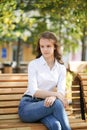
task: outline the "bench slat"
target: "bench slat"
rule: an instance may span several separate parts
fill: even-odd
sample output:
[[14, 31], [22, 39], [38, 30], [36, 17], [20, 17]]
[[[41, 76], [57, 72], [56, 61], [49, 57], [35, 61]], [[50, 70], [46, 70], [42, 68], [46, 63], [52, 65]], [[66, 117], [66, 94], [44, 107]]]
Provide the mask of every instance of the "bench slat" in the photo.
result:
[[4, 87], [8, 88], [12, 88], [15, 87], [13, 88], [22, 87], [27, 87], [27, 82], [0, 82], [0, 88], [4, 88], [2, 87], [6, 88]]
[[[31, 128], [27, 127], [21, 127], [19, 128], [6, 128], [2, 130], [31, 130], [33, 130]], [[1, 130], [3, 129], [1, 128], [0, 130]], [[41, 130], [43, 130], [42, 127]], [[46, 130], [46, 129], [45, 128], [45, 130]]]
[[4, 108], [8, 107], [12, 107], [16, 106], [16, 108], [19, 104], [19, 101], [2, 101], [4, 102], [0, 102], [0, 108], [4, 107], [2, 108], [6, 107]]
[[82, 85], [83, 91], [87, 91], [87, 85], [83, 85], [83, 87]]
[[82, 86], [83, 85], [87, 85], [87, 79], [84, 80], [83, 78], [81, 81]]
[[18, 112], [18, 108], [17, 107], [15, 108], [0, 108], [0, 114], [17, 114]]
[[[11, 124], [13, 123], [6, 123], [4, 126], [4, 128], [6, 128], [3, 130], [38, 130], [38, 126], [39, 128], [39, 129], [43, 130], [47, 130], [47, 129], [43, 124], [39, 123], [33, 123], [35, 124], [29, 123], [30, 124], [26, 123], [20, 123], [22, 124], [17, 123], [19, 124], [15, 123]], [[3, 127], [3, 126], [0, 126], [2, 129]], [[9, 126], [10, 126], [10, 127], [9, 128]]]
[[5, 88], [0, 88], [0, 94], [10, 94], [8, 93], [12, 94], [16, 93], [14, 94], [20, 93], [18, 94], [23, 93], [26, 91], [26, 88], [15, 88], [17, 89], [13, 88], [9, 88], [3, 89]]
[[16, 81], [20, 81], [21, 82], [29, 80], [28, 79], [28, 78], [27, 74], [20, 74], [22, 73], [16, 74], [17, 73], [11, 74], [9, 72], [9, 76], [8, 74], [2, 74], [4, 75], [0, 74], [0, 82], [3, 81], [3, 82]]
[[75, 91], [79, 91], [80, 89], [80, 87], [76, 85], [77, 86], [73, 85], [75, 86], [72, 86], [72, 91], [74, 92]]
[[87, 91], [84, 91], [84, 96], [87, 97]]
[[78, 91], [79, 92], [75, 91], [77, 92], [72, 92], [72, 97], [79, 97], [80, 99], [80, 92]]
[[0, 121], [5, 120], [7, 120], [12, 119], [10, 120], [15, 119], [13, 120], [18, 119], [19, 119], [19, 118], [18, 114], [9, 114], [11, 115], [7, 114], [2, 114], [4, 115], [0, 115]]
[[20, 100], [23, 95], [24, 94], [16, 94], [12, 95], [14, 94], [6, 95], [7, 94], [3, 95], [0, 95], [0, 101], [7, 101], [11, 100], [9, 101], [13, 100], [12, 101], [16, 100]]

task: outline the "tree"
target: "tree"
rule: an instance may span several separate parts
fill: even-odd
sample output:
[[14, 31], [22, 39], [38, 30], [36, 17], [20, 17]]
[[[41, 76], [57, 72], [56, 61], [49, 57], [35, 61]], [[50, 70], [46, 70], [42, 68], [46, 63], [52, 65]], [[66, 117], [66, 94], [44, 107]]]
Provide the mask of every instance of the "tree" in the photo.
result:
[[82, 41], [82, 60], [86, 60], [86, 52], [87, 50], [85, 49], [87, 45], [86, 46], [87, 42], [87, 4], [86, 0], [78, 0], [80, 1], [75, 0], [59, 1], [60, 0], [48, 1], [45, 0], [44, 2], [41, 0], [35, 5], [41, 10], [41, 12], [46, 16], [48, 16], [52, 24], [51, 26], [54, 31], [56, 31], [59, 37], [59, 41], [63, 44], [64, 44], [65, 48], [70, 49], [67, 51], [75, 51], [78, 46], [78, 42], [79, 40]]
[[[79, 44], [78, 45], [79, 40], [82, 41], [82, 48], [85, 48], [84, 47], [84, 43], [86, 43], [86, 40], [87, 38], [84, 38], [84, 36], [87, 37], [86, 35], [84, 35], [87, 31], [84, 33], [84, 28], [87, 28], [87, 24], [86, 20], [87, 16], [87, 4], [86, 0], [78, 0], [80, 1], [74, 0], [70, 0], [64, 1], [56, 0], [48, 1], [44, 0], [44, 2], [41, 0], [36, 0], [38, 1], [32, 0], [31, 2], [28, 0], [27, 4], [26, 5], [26, 9], [28, 10], [29, 5], [33, 5], [34, 9], [39, 11], [39, 18], [37, 15], [35, 18], [37, 23], [44, 21], [45, 25], [45, 29], [50, 30], [56, 32], [58, 36], [59, 40], [60, 43], [63, 44], [64, 48], [65, 51], [76, 51], [77, 48]], [[38, 24], [37, 28], [38, 32], [42, 32], [44, 29], [41, 29], [41, 24]], [[83, 42], [84, 40], [82, 39], [85, 39], [85, 42]], [[86, 60], [84, 59], [82, 58], [82, 60]], [[84, 56], [81, 57], [85, 57], [85, 54]], [[25, 2], [25, 0], [22, 1]], [[50, 24], [50, 26], [47, 25]], [[83, 51], [82, 54], [84, 54]], [[39, 27], [39, 31], [38, 29]], [[85, 49], [81, 49], [83, 50]], [[67, 47], [67, 50], [66, 49]]]
[[[19, 2], [20, 1], [11, 0], [5, 1], [7, 0], [3, 0], [3, 2], [1, 2], [0, 7], [0, 33], [1, 34], [0, 37], [1, 43], [2, 41], [7, 42], [16, 42], [18, 44], [17, 47], [18, 48], [17, 51], [17, 68], [19, 68], [19, 64], [20, 52], [21, 44], [27, 42], [28, 44], [29, 40], [30, 39], [28, 39], [31, 34], [32, 29], [31, 28], [34, 21], [34, 20], [29, 18], [29, 16], [27, 12], [23, 12], [25, 11], [22, 9], [24, 7], [21, 7], [22, 5], [22, 1]], [[20, 6], [18, 5], [20, 4]], [[21, 5], [20, 3], [21, 2]]]

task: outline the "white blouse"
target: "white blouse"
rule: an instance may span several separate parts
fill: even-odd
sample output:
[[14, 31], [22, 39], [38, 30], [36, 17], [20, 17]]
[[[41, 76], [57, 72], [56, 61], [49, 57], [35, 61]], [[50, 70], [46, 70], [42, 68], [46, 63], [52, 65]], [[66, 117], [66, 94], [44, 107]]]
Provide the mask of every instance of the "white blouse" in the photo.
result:
[[24, 93], [28, 95], [34, 96], [35, 92], [39, 89], [44, 90], [52, 91], [55, 86], [57, 86], [57, 91], [60, 92], [65, 95], [66, 79], [66, 70], [65, 66], [57, 62], [59, 61], [55, 60], [55, 63], [52, 69], [50, 69], [45, 60], [43, 56], [40, 56], [42, 57], [33, 60], [29, 63], [28, 68], [28, 84], [27, 91]]

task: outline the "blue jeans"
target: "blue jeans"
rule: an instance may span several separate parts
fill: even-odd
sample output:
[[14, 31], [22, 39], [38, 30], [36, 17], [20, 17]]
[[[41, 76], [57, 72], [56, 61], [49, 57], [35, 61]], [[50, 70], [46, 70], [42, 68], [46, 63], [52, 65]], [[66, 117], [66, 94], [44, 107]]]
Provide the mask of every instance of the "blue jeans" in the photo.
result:
[[20, 102], [18, 111], [20, 119], [24, 122], [37, 122], [39, 121], [43, 123], [48, 129], [49, 130], [71, 130], [67, 116], [66, 112], [62, 103], [59, 99], [56, 99], [54, 103], [51, 107], [45, 107], [44, 104], [44, 100], [39, 99], [26, 96], [24, 96], [21, 100]]

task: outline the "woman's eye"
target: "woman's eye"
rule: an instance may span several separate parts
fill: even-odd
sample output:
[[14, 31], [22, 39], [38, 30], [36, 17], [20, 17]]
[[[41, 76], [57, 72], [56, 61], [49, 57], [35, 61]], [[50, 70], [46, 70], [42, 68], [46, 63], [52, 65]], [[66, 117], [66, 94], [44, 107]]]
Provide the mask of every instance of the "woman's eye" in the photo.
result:
[[42, 48], [44, 48], [44, 46], [39, 46]]
[[48, 45], [47, 47], [49, 48], [51, 46]]

